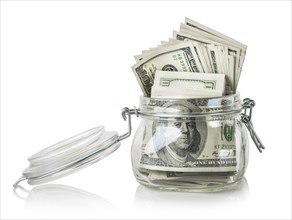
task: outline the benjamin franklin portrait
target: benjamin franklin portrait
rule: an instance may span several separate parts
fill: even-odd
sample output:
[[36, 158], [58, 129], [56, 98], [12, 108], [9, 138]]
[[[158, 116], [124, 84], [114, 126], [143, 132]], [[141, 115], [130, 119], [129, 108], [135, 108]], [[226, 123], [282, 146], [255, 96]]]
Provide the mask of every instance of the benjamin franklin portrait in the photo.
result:
[[[179, 118], [166, 118], [168, 119], [154, 121], [152, 128], [153, 142], [156, 153], [159, 158], [165, 165], [170, 166], [176, 166], [180, 167], [186, 165], [186, 163], [195, 161], [201, 153], [205, 144], [206, 138], [207, 129], [205, 121], [194, 118], [189, 119]], [[177, 114], [184, 113], [184, 114], [191, 113], [195, 110], [197, 112], [201, 110], [196, 106], [186, 101], [177, 103], [173, 103], [170, 105], [165, 107], [165, 111], [173, 112], [177, 112]]]

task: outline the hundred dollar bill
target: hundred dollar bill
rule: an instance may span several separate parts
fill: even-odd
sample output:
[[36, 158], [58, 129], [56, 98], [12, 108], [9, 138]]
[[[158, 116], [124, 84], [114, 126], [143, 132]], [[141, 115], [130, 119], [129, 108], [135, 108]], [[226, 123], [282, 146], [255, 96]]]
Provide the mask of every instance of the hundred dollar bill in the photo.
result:
[[191, 89], [195, 90], [197, 89], [214, 90], [218, 90], [222, 93], [224, 92], [225, 78], [225, 74], [202, 73], [185, 72], [181, 72], [163, 71], [157, 70], [156, 72], [156, 76], [154, 80], [154, 85], [152, 86], [158, 86], [171, 88], [182, 89]]
[[236, 40], [221, 33], [215, 30], [201, 24], [197, 22], [192, 20], [189, 18], [185, 18], [185, 24], [192, 27], [197, 29], [202, 30], [207, 33], [212, 34], [212, 35], [220, 37], [221, 39], [225, 39], [228, 42], [233, 44], [238, 47], [242, 49], [245, 54], [246, 52], [247, 46]]
[[[181, 23], [179, 32], [174, 31], [173, 38], [171, 38], [166, 41], [161, 41], [160, 45], [142, 51], [142, 54], [136, 55], [135, 58], [137, 64], [132, 67], [138, 82], [145, 96], [150, 96], [151, 88], [156, 70], [188, 71], [193, 72], [218, 73], [222, 73], [226, 75], [226, 79], [225, 94], [232, 94], [236, 92], [246, 53], [247, 46], [234, 39], [190, 19], [186, 18], [184, 23]], [[176, 49], [178, 49], [183, 58], [183, 63], [179, 56], [180, 62], [176, 62], [172, 53], [177, 52]], [[182, 51], [184, 49], [177, 47], [184, 46], [183, 43], [191, 43], [187, 46], [192, 46], [191, 52], [186, 53], [186, 50]], [[160, 94], [164, 92], [163, 89], [154, 88], [154, 90], [159, 91]], [[187, 70], [186, 66], [191, 68]], [[188, 92], [184, 91], [186, 95]]]
[[180, 172], [166, 171], [146, 170], [140, 169], [140, 171], [143, 170], [143, 172], [147, 173], [147, 176], [150, 181], [154, 183], [158, 183], [162, 184], [164, 181], [171, 182], [174, 184], [185, 185], [196, 184], [201, 185], [214, 184], [212, 185], [229, 182], [227, 181], [230, 180], [230, 177], [235, 175], [235, 172], [229, 171], [231, 172], [205, 172], [207, 173], [199, 172], [200, 173], [194, 172]]
[[[226, 74], [227, 78], [227, 83], [235, 93], [235, 91], [237, 84], [237, 73], [238, 69], [236, 65], [241, 60], [239, 55], [240, 49], [230, 46], [227, 47], [222, 45], [221, 43], [204, 38], [200, 35], [192, 36], [192, 32], [188, 34], [174, 31], [173, 34], [173, 38], [178, 40], [185, 41], [189, 41], [196, 42], [199, 46], [200, 51], [204, 61], [205, 61], [205, 69], [209, 69], [205, 72], [222, 73]], [[235, 69], [230, 70], [227, 55], [231, 55], [235, 57], [235, 64], [234, 63]], [[221, 55], [222, 57], [224, 59], [221, 59]]]
[[[200, 48], [200, 46], [196, 41], [192, 41], [190, 40], [192, 43], [197, 56], [196, 55], [197, 60], [195, 61], [200, 62], [200, 63], [202, 67], [202, 71], [199, 72], [213, 72], [211, 71], [207, 71], [209, 70], [207, 65], [206, 60], [203, 56], [202, 52]], [[136, 60], [138, 59], [142, 59], [144, 57], [148, 54], [152, 53], [153, 51], [158, 49], [162, 47], [167, 47], [171, 45], [174, 45], [182, 43], [181, 40], [173, 39], [169, 39], [169, 41], [161, 42], [161, 46], [160, 44], [157, 48], [151, 49], [150, 49], [147, 51], [145, 51], [140, 55], [135, 56]]]
[[151, 97], [156, 98], [162, 97], [163, 98], [193, 98], [212, 97], [221, 96], [224, 94], [225, 86], [225, 75], [223, 74], [198, 73], [184, 72], [159, 71], [156, 71], [156, 74], [153, 86], [152, 85]]
[[209, 54], [210, 59], [211, 57], [211, 62], [213, 67], [214, 73], [219, 73], [221, 68], [220, 69], [219, 55], [217, 50], [216, 49], [215, 45], [211, 44], [209, 45], [207, 45], [208, 52]]
[[[155, 171], [188, 172], [235, 172], [238, 166], [235, 135], [236, 131], [237, 121], [234, 119], [216, 120], [215, 118], [211, 120], [204, 120], [194, 119], [185, 121], [156, 121], [151, 124], [147, 125], [147, 134], [144, 138], [143, 142], [142, 153], [139, 166], [140, 168]], [[178, 111], [197, 108], [199, 108], [184, 100], [165, 108], [171, 108], [172, 113], [176, 107]]]
[[228, 40], [209, 33], [197, 28], [195, 28], [192, 26], [191, 25], [182, 23], [180, 27], [180, 32], [183, 33], [187, 34], [199, 39], [203, 39], [214, 43], [228, 46], [236, 48], [238, 48], [240, 52], [240, 55], [245, 56], [246, 52], [247, 46], [242, 44], [237, 44], [233, 42]]
[[180, 89], [180, 90], [172, 88], [160, 87], [152, 87], [151, 94], [151, 98], [162, 98], [166, 99], [167, 98], [172, 99], [170, 98], [177, 99], [186, 99], [205, 98], [218, 97], [222, 96], [222, 92], [215, 90], [204, 90], [200, 89], [196, 90], [186, 89]]
[[157, 46], [158, 47], [152, 48], [147, 49], [149, 50], [143, 50], [141, 54], [137, 55], [134, 56], [134, 57], [136, 61], [137, 62], [141, 60], [145, 57], [150, 55], [152, 53], [158, 50], [163, 47], [167, 47], [183, 43], [179, 40], [171, 39], [170, 40], [166, 42], [162, 42], [162, 44]]
[[246, 54], [247, 46], [238, 41], [223, 34], [210, 28], [203, 25], [188, 18], [185, 19], [185, 24], [181, 24], [181, 31], [192, 35], [201, 37], [206, 38], [210, 40], [216, 41], [222, 44], [231, 46], [239, 49], [238, 58], [236, 64], [236, 83], [235, 87], [237, 87], [243, 64], [244, 58]]
[[197, 60], [195, 51], [191, 42], [185, 42], [180, 44], [167, 47], [164, 47], [160, 49], [155, 51], [138, 62], [132, 67], [132, 69], [143, 92], [145, 96], [150, 97], [151, 91], [156, 70], [173, 71], [201, 72], [203, 70], [200, 64]]

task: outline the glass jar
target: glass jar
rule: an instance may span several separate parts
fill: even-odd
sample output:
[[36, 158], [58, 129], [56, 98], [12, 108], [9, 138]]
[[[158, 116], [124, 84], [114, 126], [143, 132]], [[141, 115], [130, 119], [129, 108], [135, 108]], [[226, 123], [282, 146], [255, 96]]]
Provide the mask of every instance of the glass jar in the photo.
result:
[[250, 99], [244, 99], [242, 103], [238, 92], [237, 94], [214, 98], [182, 99], [168, 99], [140, 97], [140, 105], [138, 109], [122, 108], [122, 115], [124, 120], [128, 120], [128, 132], [121, 135], [116, 132], [106, 131], [102, 125], [86, 131], [44, 149], [28, 158], [30, 165], [23, 171], [21, 177], [12, 185], [16, 188], [21, 181], [27, 180], [30, 185], [45, 183], [68, 175], [93, 164], [112, 153], [119, 148], [120, 142], [131, 135], [131, 115], [141, 116], [141, 122], [136, 132], [132, 146], [132, 165], [135, 176], [139, 183], [147, 186], [161, 189], [181, 191], [217, 191], [235, 188], [240, 184], [247, 166], [248, 158], [248, 137], [245, 127], [247, 128], [255, 144], [261, 153], [264, 147], [254, 131], [251, 120], [252, 112], [255, 102]]
[[236, 188], [240, 184], [248, 164], [248, 140], [247, 131], [243, 124], [241, 116], [241, 112], [243, 108], [239, 93], [223, 97], [213, 98], [183, 99], [159, 99], [140, 96], [139, 114], [141, 121], [133, 140], [131, 153], [132, 159], [132, 165], [135, 177], [140, 184], [160, 189], [179, 191], [218, 191]]

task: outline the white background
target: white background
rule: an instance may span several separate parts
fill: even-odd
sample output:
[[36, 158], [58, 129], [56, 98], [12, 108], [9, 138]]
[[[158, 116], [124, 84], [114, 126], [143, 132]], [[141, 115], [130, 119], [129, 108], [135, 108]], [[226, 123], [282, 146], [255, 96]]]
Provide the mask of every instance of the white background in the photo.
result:
[[[144, 218], [255, 219], [291, 219], [291, 2], [267, 1], [256, 2], [208, 1], [137, 2], [51, 1], [1, 1], [1, 219], [83, 218]], [[222, 193], [179, 193], [154, 191], [141, 186], [136, 182], [131, 168], [130, 149], [133, 136], [123, 141], [120, 149], [107, 158], [90, 167], [72, 175], [45, 185], [33, 187], [24, 182], [20, 184], [28, 191], [18, 191], [25, 199], [18, 198], [13, 192], [12, 184], [20, 176], [22, 171], [28, 164], [26, 160], [29, 156], [45, 147], [80, 132], [99, 125], [105, 125], [107, 130], [116, 130], [120, 133], [127, 131], [127, 126], [120, 116], [120, 110], [125, 106], [131, 107], [137, 105], [141, 91], [131, 69], [134, 62], [133, 56], [150, 47], [155, 46], [172, 35], [172, 30], [177, 30], [186, 16], [205, 25], [215, 29], [248, 45], [248, 50], [238, 90], [243, 98], [249, 97], [257, 101], [253, 114], [253, 120], [256, 131], [266, 146], [264, 153], [260, 154], [251, 142], [250, 147], [250, 159], [245, 181], [239, 190]], [[133, 118], [134, 132], [140, 119]]]

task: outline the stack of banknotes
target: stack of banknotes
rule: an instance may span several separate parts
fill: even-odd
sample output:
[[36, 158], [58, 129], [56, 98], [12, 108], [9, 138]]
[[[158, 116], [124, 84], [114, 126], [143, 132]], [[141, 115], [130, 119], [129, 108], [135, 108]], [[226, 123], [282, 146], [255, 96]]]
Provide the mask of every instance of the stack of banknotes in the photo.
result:
[[175, 98], [191, 98], [216, 97], [235, 93], [240, 77], [246, 53], [247, 46], [234, 39], [190, 19], [186, 18], [184, 23], [181, 24], [180, 31], [173, 31], [173, 37], [166, 41], [161, 41], [161, 44], [154, 48], [143, 50], [141, 54], [135, 56], [136, 63], [132, 68], [145, 97], [166, 98], [172, 97]]

